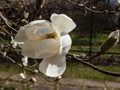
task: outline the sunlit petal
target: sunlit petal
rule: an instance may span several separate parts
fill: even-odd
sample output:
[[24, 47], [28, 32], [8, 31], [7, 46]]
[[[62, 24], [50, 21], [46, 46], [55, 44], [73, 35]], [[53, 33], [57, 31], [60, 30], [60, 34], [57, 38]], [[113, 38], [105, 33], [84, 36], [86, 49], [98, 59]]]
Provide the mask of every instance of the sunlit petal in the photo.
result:
[[30, 25], [28, 26], [33, 25], [46, 22], [46, 20], [36, 20], [32, 21], [27, 25]]
[[51, 23], [49, 21], [43, 20], [35, 20], [37, 21], [33, 21], [24, 27], [25, 31], [26, 29], [26, 34], [29, 40], [35, 40], [39, 39], [45, 35], [45, 34], [50, 33], [56, 31], [51, 27]]
[[73, 20], [64, 14], [52, 14], [51, 17], [52, 24], [56, 27], [61, 34], [66, 34], [72, 31], [76, 26], [76, 25]]
[[30, 40], [26, 41], [22, 47], [22, 54], [29, 57], [34, 58], [45, 58], [50, 57], [54, 55], [59, 52], [60, 48], [60, 44], [59, 39], [47, 39], [43, 40], [42, 41], [40, 40]]
[[61, 43], [61, 45], [63, 52], [67, 54], [71, 46], [72, 42], [70, 35], [66, 34], [67, 35], [64, 35], [60, 37]]
[[43, 59], [39, 66], [39, 70], [44, 74], [47, 76], [52, 77], [57, 77], [63, 74], [66, 68], [66, 65], [65, 54], [61, 53], [62, 54], [58, 54], [52, 57], [47, 58]]

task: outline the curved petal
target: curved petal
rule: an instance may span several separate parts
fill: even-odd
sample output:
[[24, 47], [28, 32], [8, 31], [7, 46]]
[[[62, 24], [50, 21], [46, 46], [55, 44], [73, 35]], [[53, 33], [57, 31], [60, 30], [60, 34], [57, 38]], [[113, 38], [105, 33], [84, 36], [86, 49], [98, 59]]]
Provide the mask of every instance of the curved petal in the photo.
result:
[[22, 54], [29, 57], [34, 58], [45, 58], [53, 56], [57, 53], [59, 52], [60, 48], [60, 44], [59, 39], [47, 39], [43, 40], [30, 40], [26, 41], [22, 47]]
[[67, 35], [64, 35], [60, 37], [61, 43], [61, 47], [63, 51], [63, 52], [67, 54], [71, 46], [72, 42], [70, 35], [66, 34]]
[[16, 35], [14, 39], [15, 41], [19, 42], [23, 42], [27, 40], [27, 35], [26, 35], [24, 27], [21, 27], [17, 34]]
[[41, 23], [48, 22], [45, 20], [33, 20], [35, 21], [31, 21], [28, 25], [31, 25], [29, 26]]
[[[44, 26], [44, 31], [46, 26], [49, 26], [49, 24], [50, 22], [46, 21], [46, 20], [36, 20], [29, 23], [29, 24], [26, 25], [23, 27], [22, 26], [16, 35], [15, 37], [15, 41], [17, 41], [17, 42], [25, 42], [29, 38], [30, 40], [36, 40], [36, 39], [39, 39], [39, 36], [35, 34], [34, 34], [34, 30], [35, 30], [39, 28], [40, 31], [40, 27], [43, 27]], [[46, 32], [48, 32], [48, 28]], [[45, 32], [45, 31], [44, 32]]]
[[60, 32], [62, 34], [66, 34], [72, 31], [76, 26], [76, 25], [73, 20], [64, 14], [53, 14], [51, 15], [51, 19], [53, 26], [55, 26], [59, 31], [57, 32]]
[[43, 59], [39, 66], [39, 70], [44, 74], [47, 76], [52, 77], [57, 77], [63, 74], [66, 68], [66, 65], [65, 54], [61, 53], [62, 54], [56, 54], [55, 56]]
[[49, 34], [55, 32], [56, 32], [52, 25], [49, 21], [43, 20], [38, 20], [34, 21], [25, 26], [26, 34], [29, 40], [35, 40], [44, 38], [44, 35]]

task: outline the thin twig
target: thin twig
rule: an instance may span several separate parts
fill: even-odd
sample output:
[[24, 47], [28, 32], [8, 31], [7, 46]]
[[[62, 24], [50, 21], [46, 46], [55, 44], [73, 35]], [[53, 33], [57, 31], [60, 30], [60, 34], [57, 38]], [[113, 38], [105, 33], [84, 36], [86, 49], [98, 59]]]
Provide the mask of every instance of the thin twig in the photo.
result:
[[[79, 50], [69, 50], [72, 52], [80, 52], [89, 53], [89, 51]], [[120, 52], [106, 52], [103, 54], [118, 54], [119, 56]], [[98, 53], [98, 51], [92, 51], [92, 53]]]
[[1, 37], [0, 36], [0, 40], [1, 40], [5, 43], [7, 42]]
[[41, 13], [43, 7], [46, 1], [47, 0], [36, 0], [36, 9], [34, 11], [33, 19], [32, 20], [39, 18], [38, 17]]
[[8, 22], [8, 20], [4, 17], [2, 13], [0, 11], [0, 16], [9, 28], [10, 28], [16, 32], [17, 32], [17, 29], [14, 28], [10, 26], [10, 22]]
[[10, 33], [5, 29], [1, 27], [0, 28], [0, 29], [5, 31], [8, 35], [12, 36], [12, 34]]

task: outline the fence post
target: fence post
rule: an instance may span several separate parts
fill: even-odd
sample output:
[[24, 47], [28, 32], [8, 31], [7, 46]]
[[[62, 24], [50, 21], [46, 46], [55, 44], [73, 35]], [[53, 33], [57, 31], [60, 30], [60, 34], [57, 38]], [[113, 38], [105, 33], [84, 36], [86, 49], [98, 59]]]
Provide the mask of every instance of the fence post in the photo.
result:
[[94, 26], [94, 12], [91, 12], [91, 22], [90, 31], [90, 35], [89, 39], [90, 37], [89, 42], [89, 57], [91, 57], [92, 51], [93, 40], [93, 36]]

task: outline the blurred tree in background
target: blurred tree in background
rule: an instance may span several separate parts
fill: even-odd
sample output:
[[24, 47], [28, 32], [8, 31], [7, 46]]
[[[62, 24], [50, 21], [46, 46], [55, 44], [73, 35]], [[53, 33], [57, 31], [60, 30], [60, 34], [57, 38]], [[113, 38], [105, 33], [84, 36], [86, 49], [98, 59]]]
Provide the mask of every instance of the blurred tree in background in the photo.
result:
[[[3, 14], [9, 21], [13, 22], [12, 25], [16, 28], [18, 29], [18, 26], [21, 26], [35, 19], [41, 19], [41, 15], [43, 19], [49, 19], [50, 15], [53, 13], [62, 13], [66, 14], [71, 17], [75, 21], [77, 25], [76, 32], [84, 32], [88, 31], [88, 33], [91, 25], [91, 14], [93, 13], [85, 9], [85, 7], [80, 6], [69, 3], [68, 0], [57, 0], [59, 1], [53, 0], [17, 0], [1, 0], [0, 3], [0, 10]], [[94, 13], [94, 20], [93, 24], [94, 26], [94, 30], [98, 32], [105, 31], [103, 30], [109, 31], [116, 30], [114, 29], [120, 28], [120, 24], [119, 26], [120, 20], [120, 13], [119, 11], [120, 5], [116, 4], [115, 5], [110, 3], [109, 0], [73, 0], [72, 1], [79, 4], [82, 4], [92, 9], [99, 11], [106, 11], [103, 13]], [[38, 10], [37, 13], [37, 18], [33, 16], [36, 11], [36, 9]], [[113, 11], [115, 10], [117, 12], [112, 13], [108, 13], [109, 11]], [[44, 2], [44, 7], [40, 8], [41, 6], [39, 5], [43, 4]], [[37, 1], [39, 2], [36, 2]]]
[[[116, 4], [117, 5], [111, 5], [111, 3], [110, 3], [105, 0], [98, 0], [100, 1], [96, 0], [71, 0], [71, 1], [76, 3], [78, 4], [82, 4], [87, 6], [88, 7], [97, 11], [106, 11], [103, 13], [94, 13], [94, 17], [93, 15], [94, 20], [93, 24], [94, 26], [94, 30], [97, 32], [101, 32], [107, 30], [105, 31], [110, 31], [120, 28], [120, 24], [119, 26], [120, 20], [120, 12], [118, 11], [120, 7], [120, 5]], [[47, 18], [53, 13], [64, 13], [68, 15], [73, 18], [73, 20], [77, 23], [77, 27], [75, 31], [77, 32], [81, 32], [86, 33], [87, 30], [88, 34], [91, 26], [91, 20], [92, 22], [91, 18], [92, 18], [91, 16], [92, 12], [86, 10], [84, 6], [83, 7], [81, 6], [80, 8], [80, 6], [69, 3], [68, 0], [62, 1], [64, 0], [55, 1], [57, 0], [47, 0], [47, 1], [42, 12], [42, 14], [43, 18]], [[113, 13], [107, 13], [110, 11], [117, 11]]]

